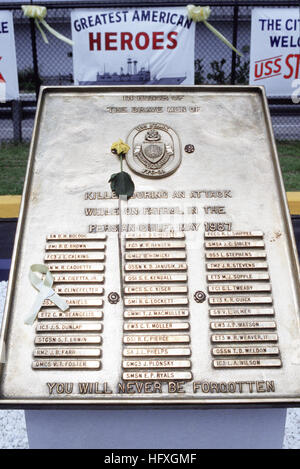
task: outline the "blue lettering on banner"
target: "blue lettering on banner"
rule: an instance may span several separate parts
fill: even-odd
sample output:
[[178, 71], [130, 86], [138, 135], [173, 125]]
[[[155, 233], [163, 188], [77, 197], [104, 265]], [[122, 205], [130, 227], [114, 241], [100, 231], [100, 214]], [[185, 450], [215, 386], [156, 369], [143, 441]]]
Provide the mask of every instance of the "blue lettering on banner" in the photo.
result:
[[273, 49], [273, 47], [294, 48], [299, 48], [300, 46], [300, 38], [299, 36], [296, 40], [293, 36], [289, 36], [285, 35], [286, 36], [270, 36], [270, 45]]
[[8, 26], [8, 22], [4, 21], [6, 22], [0, 22], [0, 34], [8, 34], [9, 32]]
[[[158, 10], [144, 10], [133, 10], [131, 21], [140, 23], [149, 22], [166, 24], [170, 24], [174, 26], [182, 26], [183, 28], [190, 29], [193, 21], [185, 16], [174, 13], [166, 12]], [[125, 23], [131, 19], [128, 17], [129, 11], [125, 11], [121, 11], [91, 15], [79, 18], [74, 21], [74, 29], [78, 32], [94, 27], [103, 25], [123, 22]]]
[[[261, 18], [258, 20], [262, 31], [269, 32], [280, 31], [285, 30], [291, 32], [291, 34], [299, 31], [300, 23], [300, 18], [288, 18], [283, 24], [281, 19], [269, 19]], [[300, 48], [300, 37], [296, 38], [292, 35], [288, 35], [269, 35], [270, 47], [273, 48], [281, 47], [284, 48]]]

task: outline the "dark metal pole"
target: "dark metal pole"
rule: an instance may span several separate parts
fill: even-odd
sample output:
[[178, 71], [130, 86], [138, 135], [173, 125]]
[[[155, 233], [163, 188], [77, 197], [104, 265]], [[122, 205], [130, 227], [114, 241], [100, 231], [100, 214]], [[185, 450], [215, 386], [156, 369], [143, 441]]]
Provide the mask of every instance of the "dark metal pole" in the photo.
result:
[[21, 143], [22, 141], [22, 108], [21, 101], [19, 100], [13, 100], [11, 103], [12, 114], [13, 130], [13, 138], [15, 143]]
[[31, 40], [32, 49], [33, 65], [34, 75], [35, 85], [36, 101], [37, 99], [39, 94], [40, 84], [40, 80], [38, 66], [37, 52], [36, 41], [36, 32], [34, 19], [30, 18], [30, 22]]
[[[237, 48], [238, 27], [238, 23], [239, 7], [237, 3], [237, 1], [235, 7], [234, 5], [233, 25], [232, 43], [235, 48]], [[237, 55], [235, 51], [232, 51], [231, 73], [231, 84], [233, 85], [235, 84], [236, 76], [236, 57]]]

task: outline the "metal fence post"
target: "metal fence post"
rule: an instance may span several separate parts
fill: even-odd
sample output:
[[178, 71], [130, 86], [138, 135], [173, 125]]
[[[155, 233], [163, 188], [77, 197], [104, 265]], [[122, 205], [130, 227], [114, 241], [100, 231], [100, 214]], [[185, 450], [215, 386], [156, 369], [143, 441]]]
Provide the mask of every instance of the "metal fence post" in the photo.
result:
[[[238, 28], [238, 23], [239, 7], [237, 1], [238, 0], [235, 0], [234, 12], [233, 19], [233, 26], [232, 43], [235, 48], [237, 48]], [[236, 76], [236, 55], [237, 55], [235, 51], [232, 51], [231, 73], [231, 84], [233, 85], [235, 84]]]
[[31, 42], [32, 46], [32, 52], [33, 64], [34, 76], [35, 86], [36, 100], [37, 100], [39, 93], [40, 85], [40, 81], [38, 65], [37, 53], [36, 38], [36, 33], [34, 19], [31, 18], [29, 21], [30, 21]]
[[13, 139], [15, 143], [21, 143], [22, 141], [22, 105], [20, 100], [13, 100], [11, 104], [12, 112], [13, 132]]

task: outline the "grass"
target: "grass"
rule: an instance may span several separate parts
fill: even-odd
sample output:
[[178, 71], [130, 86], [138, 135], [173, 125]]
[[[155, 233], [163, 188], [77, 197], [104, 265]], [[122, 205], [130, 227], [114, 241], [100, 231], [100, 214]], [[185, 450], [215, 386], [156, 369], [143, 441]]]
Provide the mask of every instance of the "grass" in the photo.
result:
[[[0, 147], [0, 195], [17, 195], [22, 194], [23, 185], [25, 176], [28, 154], [29, 144], [2, 144]], [[295, 141], [293, 142], [277, 142], [277, 147], [279, 155], [280, 163], [283, 175], [286, 191], [300, 191], [300, 141]]]
[[298, 141], [296, 142], [277, 142], [277, 146], [281, 168], [283, 175], [284, 182], [286, 191], [300, 191], [300, 142]]
[[22, 194], [28, 157], [29, 145], [27, 144], [2, 144], [0, 147], [0, 195], [15, 195]]

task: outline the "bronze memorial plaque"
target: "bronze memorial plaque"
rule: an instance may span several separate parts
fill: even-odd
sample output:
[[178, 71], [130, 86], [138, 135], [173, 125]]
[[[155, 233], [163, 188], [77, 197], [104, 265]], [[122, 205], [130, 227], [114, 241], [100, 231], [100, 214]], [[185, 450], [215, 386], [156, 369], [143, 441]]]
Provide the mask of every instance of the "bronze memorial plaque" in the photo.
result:
[[[46, 87], [41, 90], [13, 255], [0, 342], [0, 407], [146, 406], [297, 405], [300, 401], [300, 372], [299, 269], [294, 239], [264, 89], [260, 87], [201, 86], [189, 87]], [[120, 195], [111, 189], [122, 162], [122, 169], [134, 182], [134, 194]], [[118, 156], [118, 145], [122, 145], [124, 158]]]

